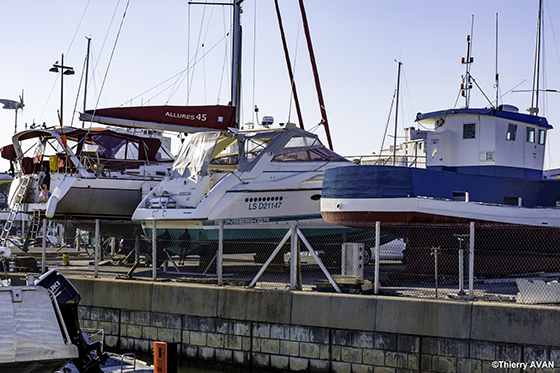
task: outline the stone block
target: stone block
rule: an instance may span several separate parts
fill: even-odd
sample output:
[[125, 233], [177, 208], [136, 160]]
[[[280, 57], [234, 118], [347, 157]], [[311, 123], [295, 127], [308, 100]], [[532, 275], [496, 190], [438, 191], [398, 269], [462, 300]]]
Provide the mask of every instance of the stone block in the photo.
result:
[[407, 368], [411, 370], [416, 370], [416, 371], [420, 370], [420, 367], [419, 354], [409, 353], [407, 353]]
[[213, 361], [215, 357], [215, 349], [211, 347], [199, 347], [198, 352], [198, 359], [208, 361]]
[[343, 362], [358, 363], [362, 363], [362, 349], [358, 348], [348, 347], [341, 347], [341, 359]]
[[289, 358], [286, 356], [275, 355], [271, 355], [270, 358], [270, 368], [281, 371], [288, 371], [289, 369]]
[[218, 288], [199, 284], [192, 284], [172, 282], [157, 282], [153, 284], [153, 291], [151, 307], [152, 311], [167, 314], [174, 314], [196, 316], [211, 318], [217, 316], [218, 298]]
[[330, 349], [328, 344], [321, 344], [319, 345], [320, 353], [320, 359], [325, 360], [330, 360]]
[[274, 339], [283, 340], [289, 340], [290, 338], [290, 327], [287, 325], [272, 324], [270, 328], [270, 338]]
[[537, 346], [523, 346], [523, 355], [526, 362], [537, 361], [550, 361], [550, 349], [548, 348]]
[[423, 338], [422, 345], [422, 352], [433, 355], [448, 357], [455, 357], [468, 358], [470, 354], [470, 345], [468, 341], [464, 341], [460, 340], [443, 338], [431, 338], [427, 337]]
[[303, 371], [307, 372], [309, 367], [309, 359], [303, 358], [294, 357], [290, 357], [289, 359], [289, 363], [290, 371], [293, 372], [303, 372]]
[[374, 373], [396, 373], [396, 372], [400, 373], [400, 371], [398, 371], [394, 368], [386, 367], [376, 367], [378, 366], [374, 367]]
[[128, 325], [126, 328], [126, 335], [124, 336], [135, 338], [141, 338], [142, 336], [142, 327], [138, 325]]
[[262, 368], [266, 368], [270, 367], [270, 356], [269, 354], [259, 353], [253, 353], [252, 356], [252, 365], [256, 367]]
[[378, 297], [377, 302], [377, 307], [375, 315], [375, 331], [390, 333], [466, 339], [470, 338], [471, 304], [467, 302], [458, 302], [438, 300], [391, 297]]
[[260, 352], [261, 350], [261, 339], [259, 338], [252, 338], [252, 352]]
[[217, 315], [219, 318], [233, 320], [247, 320], [248, 292], [253, 291], [253, 290], [234, 288], [222, 288], [224, 287], [218, 289], [218, 294]]
[[472, 341], [470, 345], [470, 356], [472, 359], [489, 360], [496, 360], [496, 346], [494, 343], [478, 341]]
[[157, 328], [144, 326], [143, 328], [142, 326], [142, 331], [141, 338], [144, 339], [152, 341], [156, 341], [157, 340], [158, 332]]
[[351, 335], [351, 346], [355, 347], [364, 348], [373, 348], [374, 333], [372, 332], [367, 332], [353, 331]]
[[334, 361], [333, 361], [331, 367], [332, 365], [332, 369], [333, 373], [351, 373], [351, 364], [349, 363]]
[[233, 363], [233, 351], [224, 349], [216, 349], [215, 351], [215, 355], [216, 361], [220, 363], [229, 364]]
[[233, 325], [233, 334], [243, 336], [250, 336], [251, 334], [251, 330], [250, 323], [246, 322], [235, 322]]
[[[292, 323], [294, 324], [311, 327], [317, 327], [339, 329], [355, 330], [374, 331], [375, 327], [376, 297], [365, 297], [357, 295], [326, 293], [297, 292], [292, 292], [293, 296]], [[369, 315], [365, 319], [364, 315]]]
[[422, 354], [421, 355], [421, 371], [424, 372], [431, 372], [432, 370], [433, 355]]
[[305, 342], [309, 342], [310, 340], [310, 335], [309, 328], [305, 327], [297, 326], [290, 326], [290, 340], [295, 341]]
[[502, 343], [514, 343], [520, 345], [538, 345], [552, 347], [560, 347], [560, 339], [557, 334], [557, 329], [560, 324], [560, 308], [547, 306], [489, 303], [473, 303], [471, 339]]
[[198, 357], [198, 346], [184, 345], [183, 346], [183, 357], [185, 357], [189, 359], [197, 359]]
[[159, 313], [152, 313], [151, 315], [150, 326], [161, 328], [169, 328], [169, 319], [172, 315], [168, 315]]
[[199, 322], [200, 318], [198, 317], [185, 315], [184, 317], [183, 315], [183, 330], [195, 331], [199, 331]]
[[231, 335], [225, 335], [224, 338], [224, 348], [234, 350], [241, 350], [242, 348], [242, 338], [241, 336]]
[[250, 353], [245, 351], [233, 351], [233, 362], [234, 364], [243, 365], [249, 365], [250, 361]]
[[389, 351], [385, 351], [385, 366], [399, 368], [407, 368], [408, 358], [406, 353]]
[[316, 359], [320, 357], [320, 348], [318, 344], [312, 343], [307, 343], [303, 342], [301, 343], [300, 344], [300, 356], [306, 358], [312, 358]]
[[203, 332], [215, 332], [216, 330], [216, 319], [212, 318], [200, 318], [199, 321], [199, 330]]
[[133, 350], [134, 346], [134, 339], [132, 338], [121, 337], [120, 340], [120, 344], [119, 348], [122, 350], [129, 350], [129, 351]]
[[376, 349], [381, 349], [385, 350], [396, 351], [397, 347], [397, 335], [395, 334], [381, 333], [374, 333], [374, 343], [373, 347]]
[[341, 361], [341, 346], [332, 345], [331, 348], [331, 359], [334, 361]]
[[328, 360], [318, 359], [309, 359], [309, 368], [310, 372], [317, 373], [326, 373], [330, 372], [330, 364]]
[[223, 334], [215, 333], [207, 333], [207, 338], [206, 345], [209, 347], [219, 348], [223, 348], [224, 346], [224, 336]]
[[105, 311], [103, 308], [95, 307], [91, 307], [90, 312], [90, 314], [91, 320], [98, 321], [102, 321], [105, 319], [104, 315]]
[[196, 332], [192, 331], [191, 333], [190, 331], [190, 343], [191, 345], [202, 346], [206, 346], [207, 333], [203, 332]]
[[[482, 371], [483, 365], [481, 360], [469, 359], [464, 359], [460, 358], [458, 359], [457, 360], [457, 373], [482, 373]], [[493, 369], [492, 371], [498, 371], [494, 369]]]
[[397, 351], [401, 352], [414, 353], [420, 353], [420, 347], [421, 337], [406, 335], [397, 335]]
[[181, 342], [182, 330], [162, 328], [157, 328], [157, 340], [159, 341], [170, 342]]
[[132, 324], [134, 323], [133, 316], [133, 311], [127, 310], [121, 310], [120, 314], [121, 319], [121, 323], [126, 324]]
[[433, 356], [432, 368], [434, 372], [445, 373], [456, 373], [457, 369], [457, 359], [453, 357], [437, 356]]
[[99, 329], [97, 321], [89, 320], [80, 320], [80, 325], [82, 328], [89, 329]]
[[496, 344], [496, 360], [501, 361], [506, 361], [521, 362], [522, 352], [522, 347], [508, 344]]
[[261, 342], [260, 351], [265, 353], [272, 354], [279, 354], [280, 348], [280, 342], [279, 340], [269, 339], [262, 339]]
[[290, 356], [299, 356], [299, 344], [298, 342], [288, 341], [282, 341], [284, 340], [280, 341], [280, 353], [281, 355]]
[[98, 328], [103, 330], [105, 334], [114, 335], [118, 335], [119, 333], [119, 325], [118, 323], [102, 321], [98, 321]]
[[253, 337], [268, 338], [270, 338], [270, 324], [262, 323], [254, 323], [253, 326]]
[[105, 335], [104, 342], [104, 347], [108, 348], [117, 349], [119, 348], [118, 343], [119, 345], [119, 337], [117, 336]]
[[91, 319], [91, 307], [85, 307], [79, 306], [78, 309], [78, 316], [80, 320], [89, 319]]
[[138, 310], [151, 310], [153, 295], [153, 283], [148, 281], [129, 281], [110, 279], [94, 279], [93, 284], [92, 295], [90, 304], [97, 307], [117, 309]]
[[232, 335], [233, 333], [233, 324], [231, 321], [227, 320], [217, 319], [216, 322], [216, 332], [227, 335]]
[[152, 351], [152, 345], [149, 340], [139, 339], [134, 339], [134, 351], [149, 353]]
[[252, 289], [252, 290], [246, 292], [246, 300], [248, 305], [251, 305], [247, 309], [246, 320], [250, 320], [254, 322], [260, 322], [272, 324], [291, 324], [292, 304], [292, 293], [284, 291], [269, 291]]
[[325, 344], [329, 344], [330, 342], [330, 333], [329, 329], [324, 328], [320, 328], [312, 327], [310, 328], [309, 329], [309, 341], [314, 343]]
[[351, 371], [353, 373], [373, 373], [374, 371], [374, 367], [372, 366], [360, 364], [352, 364]]
[[249, 337], [242, 337], [242, 350], [245, 351], [250, 351], [251, 349], [251, 338]]
[[138, 311], [134, 311], [132, 314], [132, 319], [133, 317], [132, 323], [135, 325], [149, 326], [150, 324], [150, 313], [148, 312]]
[[363, 352], [363, 362], [364, 364], [381, 366], [385, 365], [385, 354], [383, 350], [368, 349], [364, 349]]
[[182, 335], [182, 343], [185, 344], [190, 344], [190, 331], [183, 330], [181, 333]]
[[335, 345], [346, 346], [350, 346], [351, 344], [351, 331], [343, 330], [333, 330], [332, 333], [332, 344]]

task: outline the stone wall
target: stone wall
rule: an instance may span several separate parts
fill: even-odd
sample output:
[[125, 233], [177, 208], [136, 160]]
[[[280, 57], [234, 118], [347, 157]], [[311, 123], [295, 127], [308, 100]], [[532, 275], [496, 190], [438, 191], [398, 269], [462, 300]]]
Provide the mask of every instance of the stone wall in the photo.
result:
[[179, 355], [192, 359], [295, 371], [324, 372], [486, 372], [523, 371], [521, 363], [550, 367], [553, 363], [557, 369], [540, 369], [536, 371], [557, 371], [560, 366], [560, 337], [556, 327], [560, 324], [560, 308], [552, 307], [428, 300], [390, 297], [246, 289], [186, 284], [70, 278], [82, 296], [80, 315], [82, 328], [105, 329], [107, 346], [150, 353], [154, 341], [173, 341], [179, 343]]

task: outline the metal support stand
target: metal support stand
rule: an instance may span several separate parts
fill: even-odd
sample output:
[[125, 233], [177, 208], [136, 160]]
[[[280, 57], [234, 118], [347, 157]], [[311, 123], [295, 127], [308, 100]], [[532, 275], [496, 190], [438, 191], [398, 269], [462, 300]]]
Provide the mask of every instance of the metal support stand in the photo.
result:
[[381, 222], [377, 221], [375, 227], [376, 227], [375, 236], [374, 260], [374, 294], [377, 295], [379, 294], [379, 262], [380, 240], [380, 223]]
[[470, 221], [470, 230], [469, 253], [469, 299], [470, 301], [474, 300], [474, 252], [475, 230], [475, 223]]
[[224, 283], [222, 283], [223, 279], [222, 280], [223, 274], [223, 241], [224, 233], [223, 231], [224, 227], [224, 223], [221, 219], [221, 221], [219, 221], [219, 241], [218, 245], [217, 262], [217, 266], [218, 286], [220, 286]]
[[42, 246], [41, 268], [41, 272], [43, 275], [46, 271], [46, 253], [47, 233], [47, 220], [48, 219], [44, 218], [42, 224], [42, 235], [43, 233]]
[[152, 280], [155, 281], [157, 280], [157, 238], [156, 223], [156, 219], [152, 220]]
[[95, 244], [94, 265], [94, 278], [98, 278], [99, 253], [100, 251], [100, 220], [96, 218], [95, 225]]
[[434, 257], [435, 275], [435, 297], [438, 298], [438, 256], [440, 249], [440, 247], [432, 247], [431, 251], [431, 255], [435, 256]]
[[463, 245], [462, 245], [464, 240], [470, 236], [468, 235], [454, 234], [454, 236], [458, 239], [459, 243], [459, 248], [458, 252], [459, 256], [459, 290], [457, 295], [462, 296], [467, 295], [464, 291], [464, 252]]

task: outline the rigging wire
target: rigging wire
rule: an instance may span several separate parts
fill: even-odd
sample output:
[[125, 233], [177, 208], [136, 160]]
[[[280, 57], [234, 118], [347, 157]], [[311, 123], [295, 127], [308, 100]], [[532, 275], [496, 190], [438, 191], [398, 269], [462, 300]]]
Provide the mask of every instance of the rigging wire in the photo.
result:
[[[207, 6], [204, 6], [203, 9], [203, 14], [202, 14], [200, 26], [198, 34], [198, 39], [197, 39], [195, 55], [193, 58], [196, 60], [197, 56], [200, 51], [202, 32], [203, 29], [206, 12]], [[190, 81], [187, 83], [190, 87], [192, 90], [192, 86], [195, 73], [194, 69], [195, 65], [194, 64], [192, 73], [190, 76]], [[189, 91], [189, 97], [190, 95], [190, 89]]]
[[[224, 45], [224, 56], [222, 64], [222, 68], [221, 72], [217, 95], [217, 104], [221, 103], [220, 102], [221, 92], [223, 84], [224, 75], [227, 75], [227, 80], [229, 81], [228, 69], [226, 69], [227, 65], [228, 55], [228, 44], [227, 41]], [[224, 33], [226, 37], [232, 34], [233, 28], [233, 24], [230, 23], [229, 31], [227, 31], [225, 26], [227, 23], [225, 19], [225, 11], [224, 7], [222, 13], [222, 17], [224, 28]]]
[[110, 56], [108, 65], [102, 82], [99, 96], [98, 97], [95, 107], [93, 115], [95, 115], [95, 110], [97, 109], [101, 95], [109, 71], [116, 47], [122, 28], [126, 15], [130, 1], [131, 0], [127, 0], [127, 2], [121, 21], [115, 40], [112, 51]]
[[296, 37], [295, 50], [293, 61], [293, 78], [291, 82], [290, 83], [291, 88], [290, 91], [290, 96], [288, 110], [288, 114], [287, 123], [290, 123], [292, 108], [294, 101], [294, 97], [292, 93], [292, 89], [295, 84], [295, 77], [297, 65], [297, 58], [299, 42], [300, 26], [302, 26], [298, 24], [298, 28], [296, 33]]

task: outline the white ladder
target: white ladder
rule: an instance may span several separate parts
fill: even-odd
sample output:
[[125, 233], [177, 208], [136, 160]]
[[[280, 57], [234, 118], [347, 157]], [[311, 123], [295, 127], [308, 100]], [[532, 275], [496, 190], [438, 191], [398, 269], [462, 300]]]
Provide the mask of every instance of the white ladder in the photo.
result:
[[9, 212], [8, 217], [6, 221], [0, 234], [0, 246], [6, 246], [7, 241], [10, 234], [11, 229], [16, 218], [18, 213], [22, 210], [21, 208], [25, 195], [27, 192], [29, 185], [31, 181], [31, 176], [23, 177], [23, 178], [16, 191], [14, 196], [13, 203], [9, 205]]

